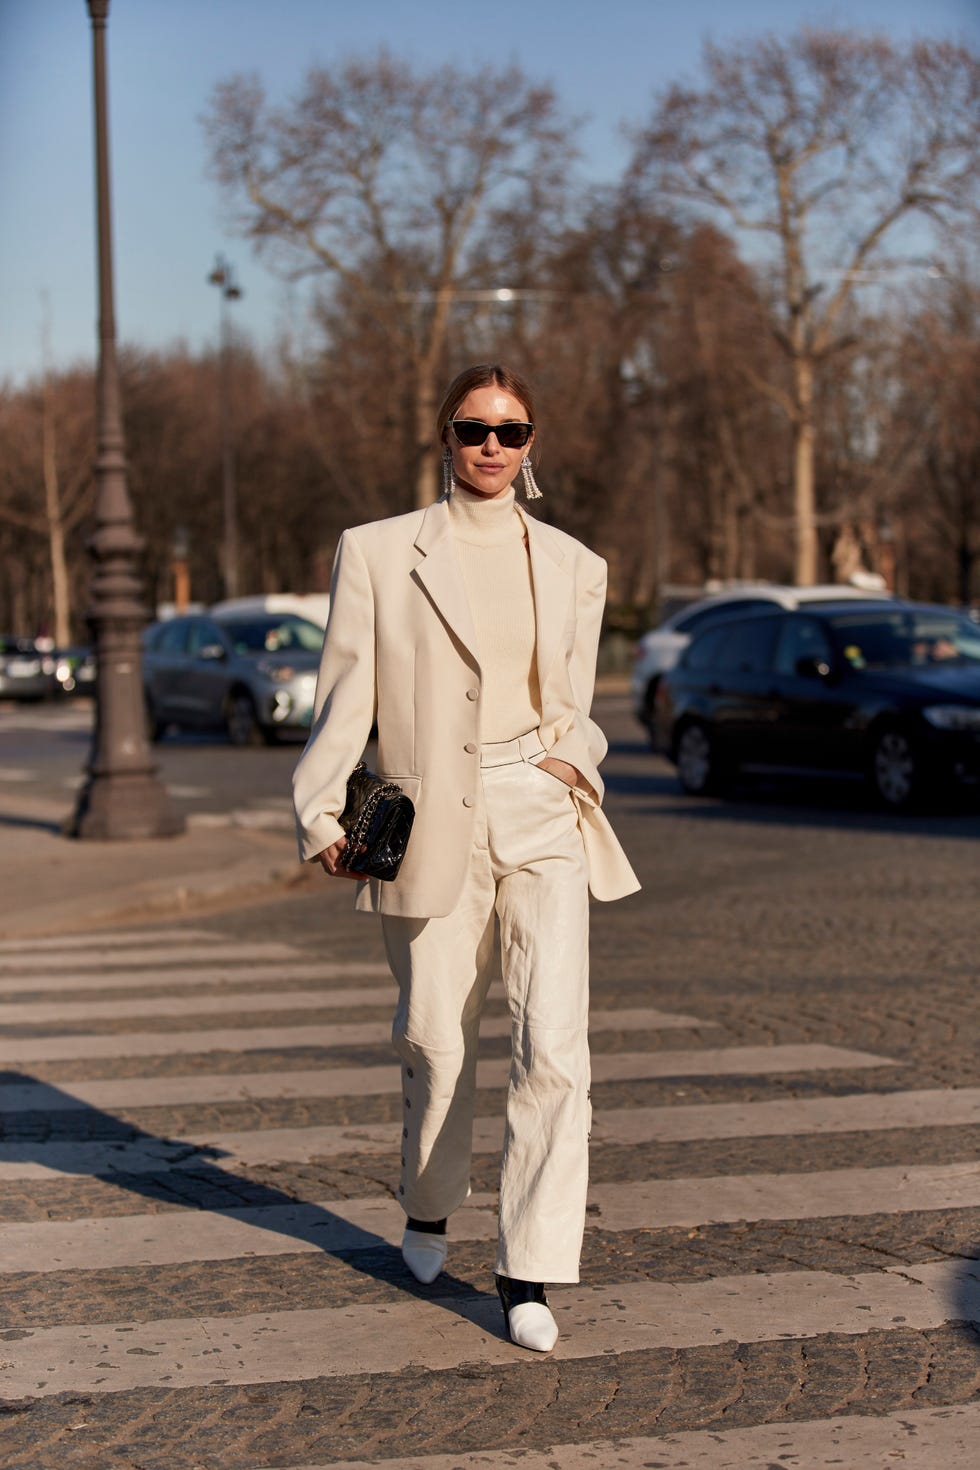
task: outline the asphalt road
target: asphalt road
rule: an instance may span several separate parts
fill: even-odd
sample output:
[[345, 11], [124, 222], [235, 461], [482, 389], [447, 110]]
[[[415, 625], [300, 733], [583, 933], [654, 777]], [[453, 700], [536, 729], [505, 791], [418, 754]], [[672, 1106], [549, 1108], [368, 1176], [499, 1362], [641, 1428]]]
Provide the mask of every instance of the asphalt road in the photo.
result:
[[[454, 1217], [449, 1272], [429, 1291], [413, 1285], [392, 1248], [399, 1094], [386, 1037], [392, 1004], [377, 924], [352, 912], [350, 888], [309, 869], [299, 889], [188, 921], [154, 920], [150, 932], [0, 946], [0, 993], [7, 1009], [0, 1050], [0, 1253], [5, 1309], [0, 1341], [3, 1469], [239, 1470], [386, 1463], [399, 1470], [659, 1465], [709, 1470], [775, 1465], [959, 1470], [973, 1463], [979, 1422], [980, 1172], [975, 1161], [980, 1082], [976, 994], [979, 817], [975, 811], [900, 818], [878, 814], [850, 787], [765, 788], [697, 803], [679, 795], [669, 768], [648, 753], [623, 696], [603, 695], [596, 710], [611, 739], [608, 809], [645, 887], [623, 903], [593, 906], [593, 1178], [582, 1286], [552, 1293], [564, 1336], [549, 1359], [522, 1353], [502, 1339], [490, 1277], [501, 1085], [507, 1069], [506, 1005], [493, 996], [486, 1015], [472, 1200]], [[162, 775], [194, 821], [286, 824], [293, 749], [243, 750], [185, 738], [160, 745]], [[73, 708], [0, 711], [0, 793], [70, 791], [85, 753], [85, 711]]]

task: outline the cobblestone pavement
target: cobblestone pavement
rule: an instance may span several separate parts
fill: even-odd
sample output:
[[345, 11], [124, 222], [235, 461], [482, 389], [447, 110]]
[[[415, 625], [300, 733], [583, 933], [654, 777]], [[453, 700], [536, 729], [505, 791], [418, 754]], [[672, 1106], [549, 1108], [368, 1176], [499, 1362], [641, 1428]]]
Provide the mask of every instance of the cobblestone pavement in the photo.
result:
[[[149, 929], [86, 948], [0, 945], [0, 1206], [2, 1470], [295, 1470], [369, 1463], [424, 1470], [495, 1466], [846, 1466], [972, 1466], [980, 1420], [980, 1198], [975, 896], [980, 819], [968, 812], [886, 820], [848, 791], [760, 790], [701, 804], [680, 799], [668, 770], [641, 746], [623, 699], [606, 698], [598, 711], [612, 737], [609, 809], [645, 884], [641, 896], [593, 909], [595, 1128], [582, 1286], [551, 1291], [563, 1335], [553, 1356], [529, 1355], [507, 1343], [492, 1290], [493, 1208], [508, 1041], [496, 1028], [483, 1042], [472, 1200], [452, 1221], [448, 1269], [430, 1289], [413, 1282], [397, 1254], [398, 1078], [383, 1033], [391, 1015], [377, 926], [350, 911], [351, 892], [310, 875], [293, 893]], [[499, 994], [486, 1007], [488, 1034], [506, 1013]]]

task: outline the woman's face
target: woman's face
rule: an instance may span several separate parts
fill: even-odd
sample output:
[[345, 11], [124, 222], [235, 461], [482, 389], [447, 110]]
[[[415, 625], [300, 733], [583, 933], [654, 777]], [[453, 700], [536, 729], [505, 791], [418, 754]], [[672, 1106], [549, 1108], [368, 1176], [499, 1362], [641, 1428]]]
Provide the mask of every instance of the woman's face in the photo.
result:
[[533, 441], [533, 435], [523, 447], [509, 449], [501, 445], [492, 430], [493, 426], [509, 421], [527, 422], [529, 418], [526, 407], [517, 399], [495, 385], [471, 390], [454, 413], [453, 419], [481, 420], [488, 425], [488, 436], [482, 444], [472, 448], [459, 444], [450, 424], [446, 430], [446, 441], [451, 451], [456, 480], [468, 489], [487, 499], [494, 499], [506, 493], [516, 477]]

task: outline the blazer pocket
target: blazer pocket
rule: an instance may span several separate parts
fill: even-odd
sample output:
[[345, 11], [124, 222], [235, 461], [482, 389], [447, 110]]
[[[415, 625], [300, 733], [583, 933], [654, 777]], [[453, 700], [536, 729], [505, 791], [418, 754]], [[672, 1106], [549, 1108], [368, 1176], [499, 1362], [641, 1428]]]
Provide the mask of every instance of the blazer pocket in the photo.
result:
[[404, 775], [379, 771], [378, 774], [383, 780], [393, 782], [398, 785], [405, 794], [417, 805], [418, 798], [423, 778], [413, 775]]

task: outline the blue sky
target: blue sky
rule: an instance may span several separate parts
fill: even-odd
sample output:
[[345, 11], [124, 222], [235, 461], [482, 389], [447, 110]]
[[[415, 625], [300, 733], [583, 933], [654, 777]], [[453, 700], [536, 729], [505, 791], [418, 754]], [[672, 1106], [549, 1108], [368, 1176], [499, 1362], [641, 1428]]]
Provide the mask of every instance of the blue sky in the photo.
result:
[[[303, 298], [280, 283], [225, 226], [217, 188], [208, 178], [200, 118], [215, 82], [237, 71], [257, 71], [272, 96], [291, 93], [312, 61], [324, 64], [384, 47], [418, 66], [456, 60], [467, 68], [518, 61], [532, 78], [552, 83], [570, 113], [586, 114], [584, 173], [593, 179], [615, 177], [626, 156], [620, 124], [645, 117], [655, 91], [676, 79], [696, 79], [702, 40], [793, 30], [802, 23], [878, 30], [900, 41], [919, 35], [980, 41], [980, 0], [848, 0], [846, 6], [787, 0], [495, 0], [491, 6], [465, 7], [456, 0], [359, 0], [111, 0], [108, 39], [117, 323], [120, 339], [158, 348], [182, 339], [197, 349], [217, 339], [218, 299], [205, 279], [219, 250], [233, 262], [246, 295], [234, 308], [236, 324], [263, 345], [285, 327], [302, 330]], [[52, 359], [56, 366], [94, 357], [96, 313], [90, 27], [85, 0], [0, 0], [0, 379], [19, 381], [41, 369], [42, 292], [49, 302]]]

